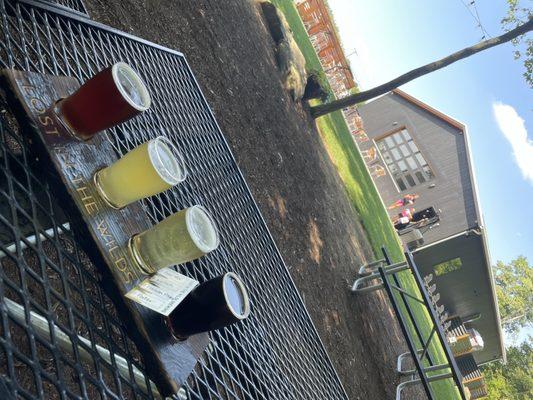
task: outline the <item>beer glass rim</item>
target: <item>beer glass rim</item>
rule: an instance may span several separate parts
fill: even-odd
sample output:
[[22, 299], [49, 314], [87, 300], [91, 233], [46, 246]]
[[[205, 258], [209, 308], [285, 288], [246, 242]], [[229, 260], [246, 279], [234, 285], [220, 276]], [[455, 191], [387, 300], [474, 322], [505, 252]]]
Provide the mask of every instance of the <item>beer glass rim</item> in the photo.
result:
[[[136, 71], [128, 64], [124, 62], [118, 62], [112, 65], [112, 74], [115, 84], [123, 98], [128, 102], [128, 104], [139, 111], [145, 111], [150, 108], [151, 104], [151, 97], [147, 88], [144, 82]], [[143, 102], [142, 106], [135, 103], [126, 92], [123, 87], [118, 77], [118, 72], [120, 68], [127, 73], [128, 77], [132, 78], [137, 87], [140, 91], [141, 98]]]
[[[162, 179], [170, 185], [175, 185], [185, 180], [187, 176], [187, 170], [184, 159], [181, 153], [173, 143], [167, 138], [163, 136], [159, 136], [154, 139], [150, 140], [148, 144], [148, 155], [153, 166], [159, 176]], [[179, 172], [177, 176], [165, 166], [165, 162], [161, 159], [161, 154], [157, 151], [152, 152], [151, 148], [158, 144], [162, 144], [168, 147], [169, 150], [173, 157]]]
[[[185, 220], [188, 232], [195, 245], [204, 253], [206, 254], [214, 250], [219, 247], [220, 239], [218, 229], [215, 223], [213, 218], [206, 208], [197, 204], [186, 209], [186, 213]], [[215, 237], [214, 244], [208, 244], [201, 240], [198, 236], [197, 232], [194, 232], [193, 225], [191, 219], [194, 212], [199, 211], [203, 214], [210, 224], [213, 230]], [[190, 233], [192, 229], [193, 233]]]
[[[226, 303], [228, 306], [228, 308], [235, 317], [241, 320], [243, 320], [247, 318], [250, 312], [250, 308], [248, 292], [244, 284], [238, 275], [232, 272], [228, 272], [224, 274], [222, 281], [223, 281], [223, 291]], [[239, 287], [242, 293], [244, 305], [244, 311], [242, 314], [238, 314], [233, 308], [227, 294], [226, 285], [226, 277], [233, 278]]]

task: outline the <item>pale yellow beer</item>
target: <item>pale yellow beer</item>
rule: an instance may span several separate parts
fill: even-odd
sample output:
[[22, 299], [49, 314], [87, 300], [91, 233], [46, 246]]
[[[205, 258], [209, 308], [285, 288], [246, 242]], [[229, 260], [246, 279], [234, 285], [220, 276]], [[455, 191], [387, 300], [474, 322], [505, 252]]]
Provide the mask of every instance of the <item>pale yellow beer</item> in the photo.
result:
[[215, 223], [206, 209], [200, 206], [193, 206], [173, 214], [151, 228], [131, 238], [129, 244], [130, 253], [145, 273], [153, 273], [162, 268], [187, 262], [198, 258], [216, 249], [219, 244], [219, 236]]
[[160, 136], [141, 145], [129, 152], [113, 164], [97, 172], [94, 177], [96, 188], [103, 199], [112, 207], [119, 209], [133, 202], [162, 192], [184, 180], [186, 176], [186, 170], [182, 157], [168, 139]]

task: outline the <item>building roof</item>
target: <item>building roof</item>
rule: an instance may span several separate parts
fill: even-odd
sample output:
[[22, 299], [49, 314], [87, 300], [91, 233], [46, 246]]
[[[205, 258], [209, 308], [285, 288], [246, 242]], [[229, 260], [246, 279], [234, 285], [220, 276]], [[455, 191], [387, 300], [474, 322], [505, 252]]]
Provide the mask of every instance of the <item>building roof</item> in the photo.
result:
[[419, 100], [403, 91], [399, 89], [395, 89], [391, 92], [400, 96], [410, 102], [416, 105], [432, 114], [456, 128], [464, 132], [466, 130], [466, 126], [462, 123], [440, 111]]
[[500, 340], [500, 348], [503, 361], [506, 362], [506, 353], [503, 341], [503, 334], [501, 324], [501, 320], [496, 292], [496, 287], [491, 263], [486, 230], [479, 200], [477, 184], [473, 166], [473, 161], [470, 144], [468, 130], [466, 125], [438, 110], [419, 100], [399, 89], [394, 89], [392, 93], [401, 97], [411, 103], [432, 114], [443, 121], [461, 131], [465, 141], [468, 166], [472, 184], [472, 189], [477, 219], [477, 227], [472, 227], [475, 233], [479, 235], [482, 239], [485, 264], [490, 280], [493, 304], [493, 308], [497, 321], [497, 327]]

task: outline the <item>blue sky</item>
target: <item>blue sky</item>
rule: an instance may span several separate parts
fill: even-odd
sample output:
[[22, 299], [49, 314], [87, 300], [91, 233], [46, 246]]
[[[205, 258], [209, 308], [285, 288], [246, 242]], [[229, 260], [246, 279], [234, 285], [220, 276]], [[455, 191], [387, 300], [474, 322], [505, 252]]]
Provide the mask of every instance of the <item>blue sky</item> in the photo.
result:
[[[513, 59], [514, 45], [505, 44], [486, 51], [402, 86], [403, 90], [467, 125], [469, 130], [481, 205], [488, 234], [492, 261], [500, 260], [507, 262], [522, 254], [533, 264], [533, 94], [523, 77], [523, 64]], [[469, 4], [468, 0], [409, 0], [405, 1], [391, 0], [329, 0], [346, 52], [357, 51], [350, 59], [356, 77], [363, 88], [368, 88], [389, 80], [411, 69], [445, 56], [480, 40], [482, 33], [463, 3]], [[500, 20], [506, 13], [506, 0], [477, 0], [477, 8], [484, 27], [492, 37], [502, 33]]]

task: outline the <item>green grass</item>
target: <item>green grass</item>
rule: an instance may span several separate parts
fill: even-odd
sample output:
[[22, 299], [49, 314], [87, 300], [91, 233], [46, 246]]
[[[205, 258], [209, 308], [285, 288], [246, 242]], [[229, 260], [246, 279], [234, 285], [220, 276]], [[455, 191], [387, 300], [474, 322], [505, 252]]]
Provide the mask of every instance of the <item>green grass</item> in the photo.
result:
[[[403, 259], [402, 249], [400, 243], [377, 191], [367, 170], [364, 162], [352, 138], [341, 112], [338, 111], [317, 119], [317, 126], [326, 149], [342, 180], [350, 202], [357, 211], [368, 236], [376, 257], [381, 257], [380, 246], [385, 245], [393, 261], [399, 261]], [[314, 50], [292, 0], [272, 0], [285, 15], [293, 33], [294, 37], [306, 59], [307, 69], [319, 71], [322, 69], [318, 58]], [[423, 337], [428, 338], [431, 330], [431, 321], [426, 309], [419, 303], [413, 300], [408, 300]], [[460, 398], [451, 380], [432, 383], [432, 387], [437, 398], [449, 400]], [[418, 298], [420, 293], [411, 274], [406, 272], [398, 274], [402, 287]], [[442, 347], [434, 336], [429, 351], [435, 362], [445, 362], [445, 356]], [[403, 315], [408, 315], [398, 295], [400, 308]], [[414, 328], [411, 324], [410, 329], [412, 337], [416, 337]]]
[[[421, 304], [413, 299], [407, 297], [407, 301], [412, 312], [417, 325], [421, 333], [422, 338], [425, 342], [429, 337], [432, 328], [431, 319], [425, 307]], [[438, 399], [454, 400], [455, 399], [459, 400], [460, 396], [452, 380], [448, 379], [431, 383], [432, 388]], [[434, 335], [430, 344], [428, 352], [435, 364], [442, 364], [447, 362], [444, 351], [436, 335]], [[415, 281], [411, 273], [407, 272], [402, 272], [398, 274], [401, 287], [411, 294], [419, 296], [419, 291]], [[407, 311], [402, 301], [398, 292], [396, 292], [395, 296], [400, 307], [401, 313], [407, 317]], [[411, 323], [409, 327], [412, 336], [418, 344], [418, 348], [422, 348], [422, 343], [416, 337], [414, 327]], [[449, 370], [437, 372], [434, 374], [449, 372]], [[426, 367], [430, 364], [425, 362]]]
[[354, 143], [348, 128], [340, 111], [318, 118], [317, 124], [321, 137], [330, 157], [336, 168], [343, 182], [350, 201], [357, 211], [360, 217], [377, 257], [381, 256], [380, 246], [385, 245], [394, 260], [401, 260], [403, 257], [400, 245], [388, 215], [383, 206], [378, 193], [366, 168], [364, 161]]

